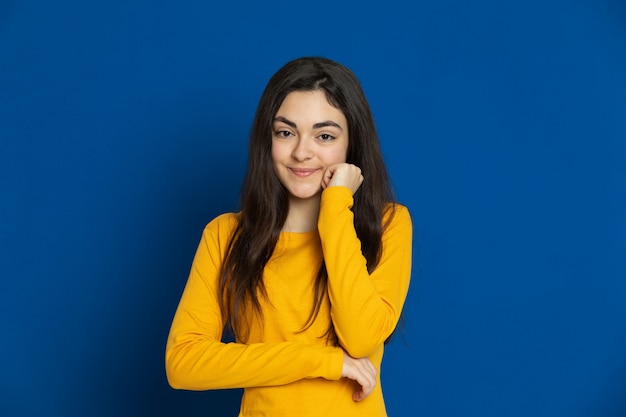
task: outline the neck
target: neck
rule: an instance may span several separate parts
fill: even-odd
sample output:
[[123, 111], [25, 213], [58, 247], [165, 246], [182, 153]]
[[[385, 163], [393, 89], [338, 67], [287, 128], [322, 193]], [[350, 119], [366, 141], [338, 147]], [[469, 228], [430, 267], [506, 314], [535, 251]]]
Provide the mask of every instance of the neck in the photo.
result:
[[288, 232], [297, 232], [301, 233], [316, 230], [320, 206], [320, 194], [307, 199], [299, 199], [291, 197], [289, 203], [289, 211], [284, 226], [282, 230]]

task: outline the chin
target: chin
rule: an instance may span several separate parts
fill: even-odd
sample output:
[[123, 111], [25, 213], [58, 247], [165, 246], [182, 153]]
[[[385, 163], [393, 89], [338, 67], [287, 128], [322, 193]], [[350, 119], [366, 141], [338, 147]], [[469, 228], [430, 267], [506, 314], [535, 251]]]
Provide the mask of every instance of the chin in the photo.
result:
[[322, 192], [321, 186], [319, 189], [315, 190], [288, 190], [291, 198], [301, 200], [306, 200], [314, 198], [319, 198], [321, 195], [321, 190]]

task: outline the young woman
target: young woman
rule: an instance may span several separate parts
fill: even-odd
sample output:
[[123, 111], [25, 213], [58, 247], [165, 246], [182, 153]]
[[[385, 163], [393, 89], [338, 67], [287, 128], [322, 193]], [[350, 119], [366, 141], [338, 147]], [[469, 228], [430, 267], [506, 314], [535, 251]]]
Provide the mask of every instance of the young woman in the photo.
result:
[[[251, 131], [248, 166], [241, 197], [241, 212], [220, 215], [206, 226], [170, 331], [166, 349], [166, 373], [172, 388], [195, 390], [245, 387], [239, 416], [386, 416], [379, 373], [385, 343], [396, 327], [408, 289], [411, 271], [412, 224], [407, 208], [394, 202], [371, 112], [360, 85], [353, 73], [342, 65], [324, 58], [300, 58], [286, 64], [271, 78], [261, 98]], [[223, 330], [233, 331], [236, 342], [222, 343]]]

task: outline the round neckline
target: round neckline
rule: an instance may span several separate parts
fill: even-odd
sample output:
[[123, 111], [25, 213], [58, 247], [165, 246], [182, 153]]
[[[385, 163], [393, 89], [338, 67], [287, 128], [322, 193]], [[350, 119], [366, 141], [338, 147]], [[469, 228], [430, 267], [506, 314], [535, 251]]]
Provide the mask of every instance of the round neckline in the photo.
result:
[[315, 237], [319, 236], [318, 230], [310, 230], [312, 231], [303, 232], [281, 231], [280, 234], [280, 239], [293, 240], [306, 240]]

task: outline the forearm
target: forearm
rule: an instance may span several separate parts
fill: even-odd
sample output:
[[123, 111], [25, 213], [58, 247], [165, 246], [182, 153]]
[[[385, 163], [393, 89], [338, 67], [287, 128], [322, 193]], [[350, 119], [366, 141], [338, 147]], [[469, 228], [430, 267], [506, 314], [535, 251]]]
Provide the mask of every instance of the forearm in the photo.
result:
[[328, 189], [332, 193], [323, 196], [318, 226], [320, 233], [325, 261], [328, 274], [328, 290], [331, 303], [331, 313], [336, 333], [341, 344], [354, 358], [368, 355], [392, 333], [400, 316], [410, 280], [412, 231], [410, 217], [406, 209], [400, 205], [392, 222], [383, 235], [382, 243], [383, 247], [381, 258], [377, 267], [371, 274], [367, 270], [366, 261], [361, 251], [360, 242], [354, 229], [353, 215], [351, 210], [352, 198], [345, 191]]
[[223, 343], [197, 336], [188, 337], [171, 338], [166, 349], [166, 371], [168, 380], [171, 386], [178, 389], [200, 390], [255, 387], [283, 385], [302, 379], [319, 377], [327, 379], [338, 380], [341, 376], [343, 356], [342, 349], [317, 345], [310, 345], [294, 342], [288, 342], [268, 344], [255, 344]]

